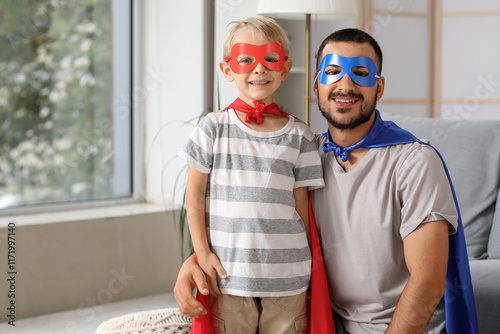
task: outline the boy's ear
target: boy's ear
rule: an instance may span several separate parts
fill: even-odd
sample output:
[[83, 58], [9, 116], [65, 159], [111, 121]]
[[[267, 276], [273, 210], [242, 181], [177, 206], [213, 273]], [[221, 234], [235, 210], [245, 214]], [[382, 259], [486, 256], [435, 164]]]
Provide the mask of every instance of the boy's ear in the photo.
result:
[[219, 62], [219, 67], [221, 70], [227, 81], [232, 82], [234, 81], [233, 75], [232, 75], [233, 73], [230, 68], [229, 64], [230, 63], [223, 60]]
[[284, 68], [281, 73], [281, 80], [283, 81], [287, 78], [289, 74], [293, 64], [292, 60], [288, 59], [285, 61]]

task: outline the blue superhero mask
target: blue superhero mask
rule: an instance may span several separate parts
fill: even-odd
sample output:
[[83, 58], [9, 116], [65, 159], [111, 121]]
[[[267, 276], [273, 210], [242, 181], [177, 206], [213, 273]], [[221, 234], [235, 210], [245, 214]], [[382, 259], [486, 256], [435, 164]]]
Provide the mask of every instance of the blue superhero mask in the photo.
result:
[[322, 60], [317, 78], [321, 84], [331, 84], [340, 80], [346, 74], [357, 84], [361, 86], [368, 87], [374, 86], [378, 78], [376, 65], [372, 59], [366, 56], [352, 57], [352, 58], [340, 56], [335, 54], [326, 54]]

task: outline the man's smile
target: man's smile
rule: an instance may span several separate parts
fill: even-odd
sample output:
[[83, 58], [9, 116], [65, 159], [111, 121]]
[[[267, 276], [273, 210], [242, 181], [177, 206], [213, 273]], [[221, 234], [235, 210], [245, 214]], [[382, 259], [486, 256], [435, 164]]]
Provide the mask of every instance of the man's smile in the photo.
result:
[[336, 106], [343, 108], [351, 107], [353, 105], [357, 102], [360, 101], [358, 100], [360, 99], [349, 96], [340, 96], [336, 97], [332, 97], [332, 99], [334, 102]]

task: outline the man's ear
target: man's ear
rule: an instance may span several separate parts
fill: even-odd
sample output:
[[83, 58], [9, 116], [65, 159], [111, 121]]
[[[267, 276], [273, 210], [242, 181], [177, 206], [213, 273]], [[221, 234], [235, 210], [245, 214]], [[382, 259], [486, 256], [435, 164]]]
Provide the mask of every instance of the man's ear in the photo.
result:
[[385, 79], [382, 75], [378, 80], [377, 100], [377, 101], [381, 99], [383, 95], [385, 86]]
[[317, 73], [319, 72], [316, 72], [313, 77], [313, 90], [315, 95], [318, 96], [318, 82], [317, 78], [319, 74]]
[[223, 60], [219, 62], [219, 67], [221, 70], [227, 81], [232, 82], [234, 81], [233, 73], [230, 68], [229, 64], [230, 63]]
[[293, 64], [292, 60], [288, 59], [285, 61], [284, 68], [281, 73], [281, 80], [283, 81], [287, 78], [289, 74]]

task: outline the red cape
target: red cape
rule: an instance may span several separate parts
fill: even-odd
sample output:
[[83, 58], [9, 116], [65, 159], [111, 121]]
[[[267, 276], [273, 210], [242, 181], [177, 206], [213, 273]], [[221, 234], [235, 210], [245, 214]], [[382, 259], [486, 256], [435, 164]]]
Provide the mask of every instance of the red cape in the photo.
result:
[[[309, 216], [311, 235], [311, 245], [312, 259], [311, 272], [310, 295], [310, 308], [309, 329], [308, 333], [313, 334], [334, 334], [335, 330], [331, 307], [327, 282], [319, 239], [314, 216], [312, 210], [311, 193], [309, 199]], [[214, 330], [211, 326], [209, 317], [210, 313], [208, 305], [208, 296], [197, 293], [196, 299], [201, 303], [208, 313], [197, 318], [193, 318], [191, 330], [191, 334], [214, 334]]]

